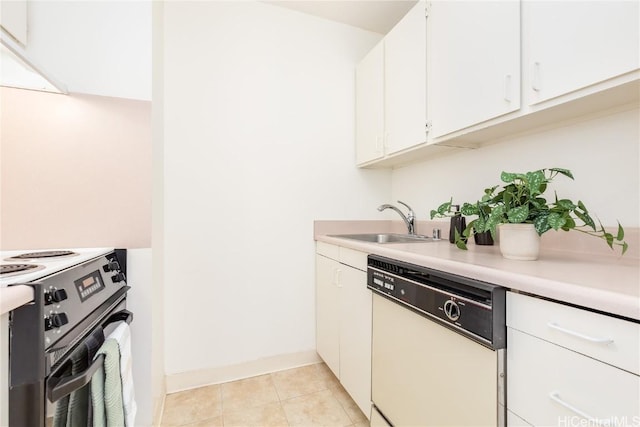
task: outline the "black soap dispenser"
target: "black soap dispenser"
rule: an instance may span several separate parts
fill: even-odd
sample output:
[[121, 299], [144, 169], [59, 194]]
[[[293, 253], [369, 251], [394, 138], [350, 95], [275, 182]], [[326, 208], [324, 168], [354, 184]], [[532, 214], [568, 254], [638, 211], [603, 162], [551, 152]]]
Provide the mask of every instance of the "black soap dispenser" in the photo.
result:
[[454, 216], [451, 217], [450, 231], [449, 235], [449, 239], [450, 243], [455, 243], [455, 231], [457, 230], [460, 236], [461, 236], [466, 227], [466, 219], [461, 214], [459, 205], [453, 205], [451, 206], [454, 211]]

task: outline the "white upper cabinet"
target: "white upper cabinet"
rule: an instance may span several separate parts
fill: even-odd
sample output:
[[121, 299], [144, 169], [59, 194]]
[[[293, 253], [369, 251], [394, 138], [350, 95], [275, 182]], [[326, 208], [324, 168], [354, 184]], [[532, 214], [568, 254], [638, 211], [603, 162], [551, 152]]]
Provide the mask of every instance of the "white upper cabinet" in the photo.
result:
[[356, 67], [356, 149], [357, 165], [364, 166], [384, 160], [395, 154], [426, 142], [426, 18], [425, 13], [426, 1], [418, 2], [386, 36], [365, 57]]
[[14, 1], [4, 1], [0, 2], [0, 15], [1, 19], [0, 23], [3, 29], [13, 37], [13, 38], [24, 46], [27, 44], [27, 0], [16, 0]]
[[520, 2], [513, 0], [501, 1], [435, 1], [430, 4], [427, 21], [428, 59], [428, 119], [432, 126], [431, 137], [435, 138], [520, 109]]
[[426, 30], [425, 1], [419, 1], [385, 37], [385, 92], [385, 142], [387, 154], [392, 154], [426, 142], [426, 107], [427, 103], [426, 80]]
[[[376, 92], [358, 87], [357, 98], [372, 111], [358, 112], [358, 126], [376, 126], [367, 134], [367, 142], [357, 141], [358, 165], [370, 167], [391, 167], [418, 160], [445, 150], [476, 148], [501, 138], [589, 114], [605, 114], [610, 109], [639, 102], [640, 96], [640, 0], [501, 0], [435, 0], [430, 2], [420, 1], [384, 38], [384, 52], [372, 53], [378, 64], [383, 56], [383, 109], [371, 113], [380, 103], [380, 70], [376, 71]], [[379, 124], [381, 114], [384, 118], [383, 131]]]
[[529, 77], [525, 92], [531, 105], [625, 74], [640, 67], [640, 21], [639, 2], [635, 0], [610, 0], [606, 1], [527, 1], [523, 3], [523, 22], [525, 34], [525, 67]]
[[357, 163], [360, 164], [380, 158], [384, 155], [384, 44], [382, 40], [373, 48], [357, 66], [356, 71], [356, 149]]

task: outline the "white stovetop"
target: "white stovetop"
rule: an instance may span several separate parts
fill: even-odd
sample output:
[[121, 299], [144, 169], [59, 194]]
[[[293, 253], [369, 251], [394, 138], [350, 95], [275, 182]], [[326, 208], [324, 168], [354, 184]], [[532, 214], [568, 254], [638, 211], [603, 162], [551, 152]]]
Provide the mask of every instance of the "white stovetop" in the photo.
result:
[[[0, 251], [0, 264], [4, 265], [11, 264], [35, 264], [43, 266], [45, 268], [23, 274], [11, 275], [7, 277], [0, 278], [0, 288], [4, 288], [10, 285], [30, 283], [75, 265], [108, 253], [114, 250], [113, 248], [59, 248], [55, 249], [18, 250], [4, 251]], [[66, 250], [75, 252], [77, 255], [59, 258], [45, 259], [26, 259], [14, 260], [9, 258], [22, 254], [36, 252], [48, 251], [49, 250]]]

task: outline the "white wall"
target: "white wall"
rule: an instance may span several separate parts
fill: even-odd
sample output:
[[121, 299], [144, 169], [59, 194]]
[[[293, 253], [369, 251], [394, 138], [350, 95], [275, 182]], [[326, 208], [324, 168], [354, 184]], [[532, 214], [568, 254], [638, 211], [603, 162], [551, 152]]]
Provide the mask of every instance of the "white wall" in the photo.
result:
[[0, 106], [3, 113], [0, 117], [0, 199], [2, 203], [0, 211], [0, 247], [5, 250], [70, 247], [149, 247], [151, 243], [151, 148], [151, 102], [81, 94], [66, 96], [43, 92], [2, 87], [0, 91]]
[[390, 172], [357, 170], [354, 166], [354, 64], [380, 39], [379, 35], [258, 2], [167, 2], [164, 6], [164, 143], [165, 340], [167, 374], [231, 365], [272, 356], [315, 350], [314, 265], [313, 219], [380, 218], [375, 206], [388, 200], [390, 193]]
[[106, 1], [28, 1], [28, 35], [27, 52], [40, 66], [67, 86], [69, 92], [146, 100], [151, 100], [151, 0]]
[[392, 176], [392, 193], [394, 199], [399, 198], [413, 204], [419, 218], [428, 218], [430, 210], [452, 197], [457, 201], [473, 201], [482, 196], [484, 188], [500, 184], [500, 171], [521, 172], [550, 167], [568, 168], [574, 173], [575, 181], [560, 176], [555, 179], [548, 193], [552, 199], [554, 188], [560, 197], [582, 200], [589, 209], [591, 214], [597, 216], [605, 226], [615, 226], [618, 219], [624, 227], [638, 227], [640, 220], [640, 181], [639, 177], [640, 155], [640, 125], [638, 106], [624, 111], [609, 111], [598, 117], [584, 117], [578, 121], [563, 123], [552, 129], [536, 131], [532, 130], [526, 135], [510, 138], [493, 145], [434, 159], [394, 170]]
[[153, 420], [155, 425], [159, 425], [166, 391], [165, 382], [165, 363], [164, 350], [165, 346], [164, 331], [164, 204], [164, 139], [163, 132], [164, 120], [163, 116], [164, 94], [163, 86], [164, 76], [163, 64], [164, 38], [164, 2], [153, 2], [153, 62], [154, 66], [153, 81], [152, 126], [153, 149], [152, 154], [152, 172], [153, 176], [152, 193], [152, 243], [153, 247], [152, 264], [152, 281], [153, 285], [152, 300], [152, 314], [153, 322], [151, 334], [152, 340], [152, 380]]

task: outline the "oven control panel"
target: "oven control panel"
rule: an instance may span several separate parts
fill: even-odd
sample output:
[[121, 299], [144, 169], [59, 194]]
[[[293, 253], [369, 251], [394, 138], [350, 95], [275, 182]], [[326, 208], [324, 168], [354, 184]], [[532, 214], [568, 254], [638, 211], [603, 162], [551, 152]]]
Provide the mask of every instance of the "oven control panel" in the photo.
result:
[[44, 279], [40, 283], [44, 298], [44, 344], [46, 349], [53, 347], [70, 331], [127, 284], [123, 272], [114, 253], [108, 254], [69, 268]]
[[96, 270], [74, 281], [74, 284], [79, 296], [80, 300], [83, 302], [92, 296], [103, 290], [105, 287], [105, 285], [99, 270]]

